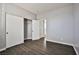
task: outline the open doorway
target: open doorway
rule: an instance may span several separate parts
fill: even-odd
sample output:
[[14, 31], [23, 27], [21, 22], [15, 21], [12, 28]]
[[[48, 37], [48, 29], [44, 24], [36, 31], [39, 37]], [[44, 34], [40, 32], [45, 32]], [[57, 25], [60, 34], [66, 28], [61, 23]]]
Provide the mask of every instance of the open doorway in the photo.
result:
[[32, 20], [24, 18], [24, 40], [32, 40]]

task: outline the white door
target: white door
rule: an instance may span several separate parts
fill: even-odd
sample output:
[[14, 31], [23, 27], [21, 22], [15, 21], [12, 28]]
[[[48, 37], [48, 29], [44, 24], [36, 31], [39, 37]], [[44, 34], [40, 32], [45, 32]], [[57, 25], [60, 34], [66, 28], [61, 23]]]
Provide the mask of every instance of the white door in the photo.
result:
[[12, 46], [23, 43], [24, 41], [24, 22], [23, 18], [16, 16], [8, 14], [6, 14], [6, 48], [12, 47]]
[[39, 20], [32, 20], [32, 40], [38, 40], [39, 38]]

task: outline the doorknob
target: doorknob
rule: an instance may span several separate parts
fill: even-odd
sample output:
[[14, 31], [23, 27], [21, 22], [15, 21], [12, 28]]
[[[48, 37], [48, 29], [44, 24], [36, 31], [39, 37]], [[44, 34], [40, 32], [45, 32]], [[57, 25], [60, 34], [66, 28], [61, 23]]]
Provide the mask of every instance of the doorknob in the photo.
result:
[[8, 32], [5, 33], [8, 34]]

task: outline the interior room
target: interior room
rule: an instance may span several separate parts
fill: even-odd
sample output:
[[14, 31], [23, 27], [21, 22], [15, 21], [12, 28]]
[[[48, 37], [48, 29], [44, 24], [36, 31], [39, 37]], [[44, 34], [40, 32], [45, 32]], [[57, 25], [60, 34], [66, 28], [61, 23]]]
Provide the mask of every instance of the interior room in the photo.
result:
[[0, 55], [79, 55], [79, 3], [0, 3]]

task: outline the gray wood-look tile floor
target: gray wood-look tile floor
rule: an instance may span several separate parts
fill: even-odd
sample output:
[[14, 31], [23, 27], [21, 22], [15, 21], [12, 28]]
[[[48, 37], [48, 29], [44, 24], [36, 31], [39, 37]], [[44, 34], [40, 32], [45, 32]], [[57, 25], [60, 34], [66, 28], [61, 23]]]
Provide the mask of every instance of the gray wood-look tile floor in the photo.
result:
[[51, 42], [46, 41], [48, 42], [46, 42], [46, 46], [45, 48], [44, 42], [44, 38], [39, 39], [41, 40], [37, 40], [33, 41], [29, 40], [25, 41], [25, 43], [12, 47], [7, 49], [7, 50], [0, 52], [0, 55], [76, 55], [76, 54], [72, 46], [65, 45]]

